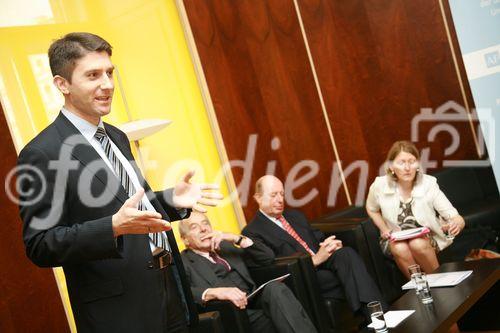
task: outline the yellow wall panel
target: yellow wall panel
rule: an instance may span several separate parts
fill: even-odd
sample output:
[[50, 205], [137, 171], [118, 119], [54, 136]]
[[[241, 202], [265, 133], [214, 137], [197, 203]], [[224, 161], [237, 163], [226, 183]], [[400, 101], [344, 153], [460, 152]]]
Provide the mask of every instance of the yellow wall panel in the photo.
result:
[[[123, 96], [115, 79], [115, 93], [112, 112], [105, 120], [117, 126], [129, 120], [152, 118], [169, 119], [173, 121], [166, 129], [140, 141], [140, 150], [144, 160], [143, 171], [154, 190], [172, 186], [182, 173], [194, 167], [197, 171], [195, 182], [214, 182], [221, 168], [221, 162], [202, 97], [174, 0], [109, 0], [65, 1], [47, 0], [53, 15], [28, 13], [34, 17], [28, 24], [25, 18], [19, 18], [20, 25], [0, 19], [0, 96], [9, 126], [18, 151], [32, 138], [51, 122], [60, 107], [61, 97], [52, 91], [50, 75], [45, 55], [52, 40], [72, 31], [88, 31], [101, 35], [114, 46], [112, 60], [118, 69], [122, 82]], [[234, 206], [230, 203], [209, 211], [209, 217], [218, 229], [233, 232], [239, 232]], [[73, 332], [75, 328], [69, 306], [62, 270], [55, 271]], [[228, 195], [228, 187], [224, 178], [219, 175], [218, 180], [223, 194]], [[11, 6], [16, 4], [15, 0], [7, 0]]]

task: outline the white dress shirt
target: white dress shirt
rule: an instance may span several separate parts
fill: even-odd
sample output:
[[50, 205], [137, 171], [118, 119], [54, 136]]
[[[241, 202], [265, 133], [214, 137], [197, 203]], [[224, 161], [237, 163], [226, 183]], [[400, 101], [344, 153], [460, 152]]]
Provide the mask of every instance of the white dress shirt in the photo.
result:
[[262, 214], [278, 226], [282, 229], [285, 230], [282, 224], [278, 219], [267, 214], [260, 209], [259, 209]]
[[[116, 176], [116, 173], [101, 144], [94, 136], [98, 127], [105, 128], [101, 118], [97, 127], [64, 108], [62, 108], [61, 112], [81, 133], [92, 146], [102, 159]], [[141, 187], [139, 179], [135, 171], [130, 163], [110, 138], [109, 139], [112, 150], [123, 166], [130, 179], [135, 191]], [[142, 199], [142, 203], [146, 210], [151, 211], [156, 211], [145, 194]], [[150, 245], [152, 253], [156, 248], [156, 247], [150, 238]], [[165, 235], [167, 250], [170, 250], [166, 234]]]

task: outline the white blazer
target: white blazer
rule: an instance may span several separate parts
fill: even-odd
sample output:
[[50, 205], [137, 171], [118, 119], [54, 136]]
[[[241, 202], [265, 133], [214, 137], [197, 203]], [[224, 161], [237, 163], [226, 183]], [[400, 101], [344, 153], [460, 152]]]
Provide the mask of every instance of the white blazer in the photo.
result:
[[[433, 232], [433, 236], [441, 250], [450, 245], [453, 240], [447, 240], [441, 228], [441, 218], [452, 218], [459, 215], [457, 211], [439, 188], [435, 177], [419, 173], [411, 194], [413, 199], [412, 206], [412, 212], [418, 223], [423, 226], [427, 227]], [[368, 210], [374, 212], [380, 212], [390, 230], [399, 230], [397, 219], [400, 203], [400, 197], [397, 190], [397, 183], [388, 175], [377, 177], [370, 187], [366, 205]], [[440, 216], [435, 216], [437, 212]]]

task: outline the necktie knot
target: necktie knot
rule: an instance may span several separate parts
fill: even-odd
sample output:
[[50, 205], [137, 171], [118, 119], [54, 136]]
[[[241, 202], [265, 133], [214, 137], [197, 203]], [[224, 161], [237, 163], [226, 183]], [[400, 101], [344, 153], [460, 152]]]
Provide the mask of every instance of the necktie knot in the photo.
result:
[[96, 132], [95, 135], [94, 135], [97, 140], [102, 141], [103, 139], [103, 138], [107, 137], [107, 135], [104, 128], [100, 127], [98, 127]]
[[220, 257], [216, 254], [218, 253], [213, 252], [209, 252], [209, 254], [210, 258], [217, 262], [218, 261]]
[[219, 264], [223, 266], [228, 272], [229, 270], [230, 272], [231, 268], [228, 262], [218, 255], [217, 253], [213, 252], [209, 252], [209, 255], [212, 260], [217, 264]]

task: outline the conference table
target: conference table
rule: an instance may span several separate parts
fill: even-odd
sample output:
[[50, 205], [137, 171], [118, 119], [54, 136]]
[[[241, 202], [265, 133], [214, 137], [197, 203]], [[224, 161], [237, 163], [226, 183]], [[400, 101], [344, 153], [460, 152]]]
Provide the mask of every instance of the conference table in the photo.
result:
[[[459, 322], [460, 331], [500, 331], [500, 259], [484, 259], [474, 261], [447, 263], [440, 266], [434, 273], [469, 270], [474, 270], [470, 276], [454, 287], [430, 288], [434, 301], [430, 305], [422, 304], [413, 290], [408, 291], [391, 305], [389, 310], [416, 310], [413, 314], [394, 328], [389, 329], [389, 332], [410, 332], [414, 333], [447, 332], [452, 325]], [[365, 332], [375, 332], [369, 329]]]

